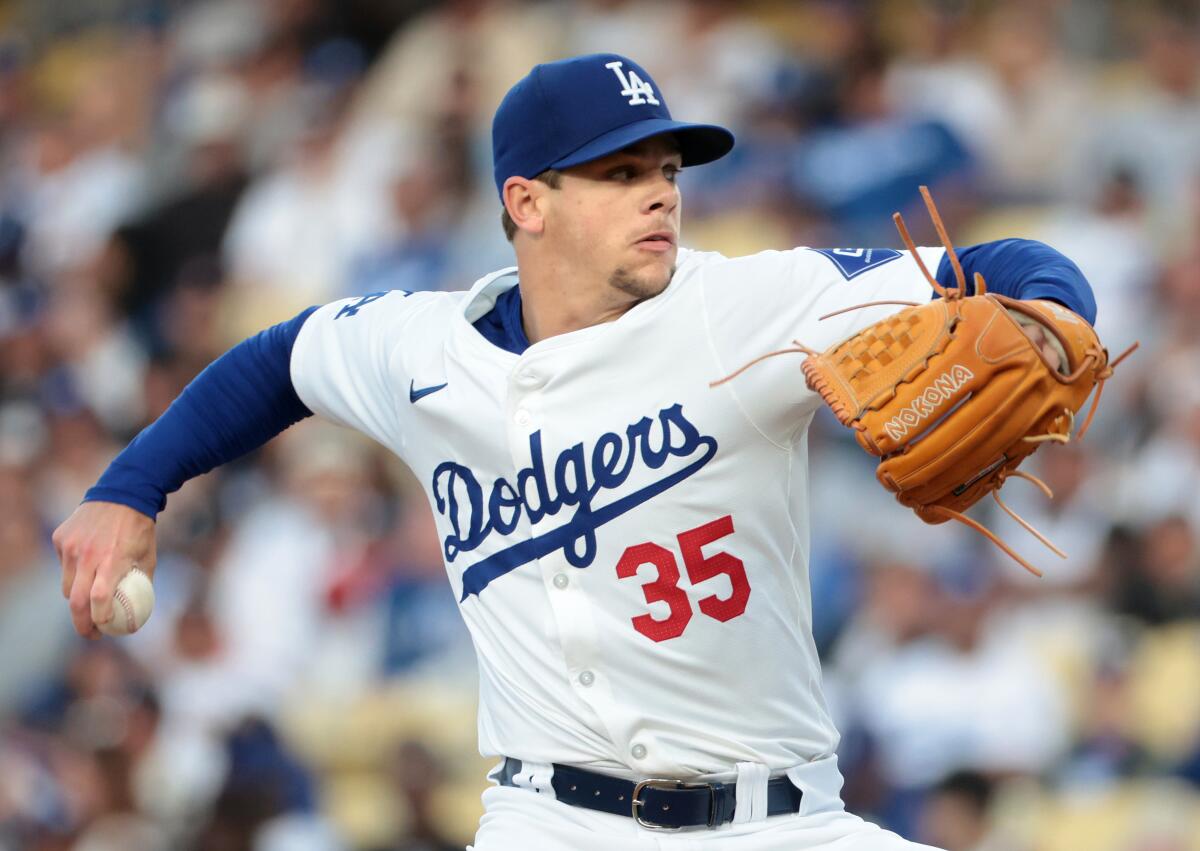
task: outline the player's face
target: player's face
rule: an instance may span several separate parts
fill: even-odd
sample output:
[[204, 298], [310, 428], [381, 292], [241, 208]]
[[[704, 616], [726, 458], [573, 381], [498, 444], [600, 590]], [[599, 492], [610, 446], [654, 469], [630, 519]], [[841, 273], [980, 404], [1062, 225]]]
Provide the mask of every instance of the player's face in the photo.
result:
[[674, 272], [680, 223], [681, 199], [676, 181], [682, 162], [676, 143], [669, 135], [652, 138], [605, 157], [564, 171], [560, 191], [552, 192], [553, 208], [546, 220], [546, 235], [554, 240], [556, 249], [569, 254], [575, 267], [601, 276], [609, 287], [640, 300], [657, 295], [667, 286]]

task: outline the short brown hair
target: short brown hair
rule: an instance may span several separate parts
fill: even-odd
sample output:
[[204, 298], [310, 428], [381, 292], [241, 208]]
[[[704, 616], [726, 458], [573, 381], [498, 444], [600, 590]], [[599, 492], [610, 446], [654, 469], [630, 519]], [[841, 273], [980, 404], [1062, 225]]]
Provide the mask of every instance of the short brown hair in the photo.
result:
[[[536, 175], [534, 179], [543, 182], [553, 189], [561, 187], [562, 173], [555, 169], [548, 169]], [[505, 207], [501, 210], [501, 221], [507, 241], [512, 242], [518, 229]]]

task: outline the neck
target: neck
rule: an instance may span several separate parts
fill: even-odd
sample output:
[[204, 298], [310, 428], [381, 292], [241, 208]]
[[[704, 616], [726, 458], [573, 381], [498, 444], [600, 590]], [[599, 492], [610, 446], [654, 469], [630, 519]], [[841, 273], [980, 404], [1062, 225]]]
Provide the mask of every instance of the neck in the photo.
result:
[[522, 320], [526, 336], [531, 344], [554, 336], [616, 320], [641, 300], [635, 296], [622, 292], [603, 280], [585, 280], [589, 273], [541, 264], [522, 264], [518, 261], [522, 309]]

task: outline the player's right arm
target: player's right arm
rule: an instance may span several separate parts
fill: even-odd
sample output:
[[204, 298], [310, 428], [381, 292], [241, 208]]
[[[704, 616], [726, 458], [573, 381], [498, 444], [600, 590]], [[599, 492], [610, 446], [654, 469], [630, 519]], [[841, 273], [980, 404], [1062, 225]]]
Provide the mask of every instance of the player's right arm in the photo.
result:
[[145, 429], [116, 457], [70, 517], [54, 531], [53, 541], [62, 566], [62, 590], [69, 603], [73, 624], [81, 636], [98, 637], [96, 623], [109, 619], [113, 588], [134, 563], [152, 576], [155, 564], [155, 518], [166, 506], [167, 496], [189, 480], [256, 449], [299, 420], [317, 413], [381, 439], [391, 401], [391, 382], [387, 379], [389, 351], [396, 345], [386, 309], [358, 316], [364, 306], [393, 295], [389, 293], [350, 299], [306, 311], [233, 347], [199, 374], [160, 417]]

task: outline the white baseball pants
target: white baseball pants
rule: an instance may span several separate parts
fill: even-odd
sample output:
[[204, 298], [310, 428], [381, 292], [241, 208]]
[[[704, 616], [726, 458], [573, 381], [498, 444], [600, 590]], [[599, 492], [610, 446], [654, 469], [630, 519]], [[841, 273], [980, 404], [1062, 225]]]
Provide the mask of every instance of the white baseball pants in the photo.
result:
[[[910, 842], [845, 811], [839, 796], [841, 781], [835, 758], [792, 769], [787, 776], [805, 792], [798, 813], [727, 824], [717, 828], [666, 832], [644, 829], [628, 818], [567, 805], [530, 788], [490, 787], [483, 794], [485, 809], [474, 844], [467, 851], [676, 851], [939, 851], [933, 847]], [[753, 792], [739, 788], [738, 803]], [[766, 784], [765, 772], [752, 781]]]

